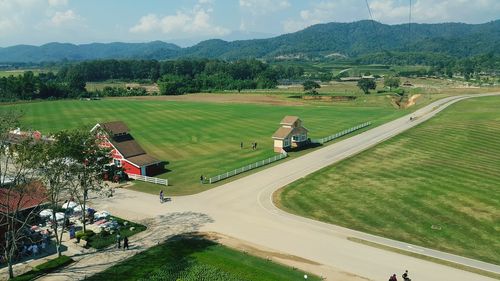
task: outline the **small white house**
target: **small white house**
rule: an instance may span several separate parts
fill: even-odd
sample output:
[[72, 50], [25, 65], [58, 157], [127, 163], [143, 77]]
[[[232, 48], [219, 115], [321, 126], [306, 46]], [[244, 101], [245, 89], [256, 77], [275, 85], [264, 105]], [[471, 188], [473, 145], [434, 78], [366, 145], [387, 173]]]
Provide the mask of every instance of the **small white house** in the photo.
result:
[[299, 117], [295, 116], [285, 116], [280, 123], [281, 127], [275, 132], [273, 136], [274, 144], [274, 151], [280, 153], [284, 150], [288, 150], [292, 148], [300, 147], [308, 142], [308, 130], [302, 126], [302, 122]]

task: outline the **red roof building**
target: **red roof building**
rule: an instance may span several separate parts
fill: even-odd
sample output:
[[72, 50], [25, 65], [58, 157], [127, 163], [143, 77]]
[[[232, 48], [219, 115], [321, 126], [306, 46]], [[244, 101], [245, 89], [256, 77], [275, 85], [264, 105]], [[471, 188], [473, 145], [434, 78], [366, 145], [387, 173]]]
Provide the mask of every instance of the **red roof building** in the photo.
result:
[[118, 167], [122, 167], [127, 174], [134, 175], [153, 176], [164, 171], [163, 162], [147, 154], [145, 150], [139, 145], [129, 132], [129, 130], [125, 123], [120, 121], [113, 121], [115, 122], [100, 123], [95, 125], [91, 131], [96, 133], [105, 140], [103, 146], [111, 148], [113, 163]]

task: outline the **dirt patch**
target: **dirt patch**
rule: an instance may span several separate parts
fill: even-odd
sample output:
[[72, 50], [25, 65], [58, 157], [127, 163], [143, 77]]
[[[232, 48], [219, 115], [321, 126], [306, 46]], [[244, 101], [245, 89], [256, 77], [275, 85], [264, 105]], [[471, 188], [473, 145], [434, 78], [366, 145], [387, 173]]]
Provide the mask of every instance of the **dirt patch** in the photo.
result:
[[129, 97], [111, 98], [114, 99], [122, 99], [145, 100], [149, 100], [156, 101], [154, 100], [169, 101], [178, 101], [201, 102], [224, 103], [242, 103], [257, 104], [280, 105], [294, 106], [303, 105], [304, 103], [298, 100], [290, 100], [283, 96], [275, 95], [267, 95], [245, 94], [184, 94], [186, 95], [166, 96], [151, 96], [133, 97]]
[[297, 256], [281, 253], [244, 241], [228, 236], [213, 232], [206, 233], [199, 233], [206, 238], [217, 242], [228, 247], [256, 256], [298, 269], [315, 274], [322, 277], [326, 280], [364, 281], [369, 280], [351, 273], [345, 272], [335, 268], [323, 265], [319, 263], [306, 259]]
[[307, 100], [323, 101], [336, 102], [345, 102], [354, 100], [358, 97], [354, 96], [327, 96], [315, 95], [317, 96], [309, 95], [306, 95], [302, 96], [302, 99]]
[[403, 106], [403, 108], [408, 108], [415, 105], [422, 96], [421, 94], [415, 94], [414, 96], [413, 94]]

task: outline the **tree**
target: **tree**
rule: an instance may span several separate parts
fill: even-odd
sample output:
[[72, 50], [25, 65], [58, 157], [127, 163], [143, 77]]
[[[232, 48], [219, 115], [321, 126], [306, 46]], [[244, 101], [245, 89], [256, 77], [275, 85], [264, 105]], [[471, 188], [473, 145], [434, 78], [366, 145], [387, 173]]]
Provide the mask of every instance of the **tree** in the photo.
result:
[[384, 79], [384, 86], [389, 87], [389, 90], [392, 90], [392, 88], [398, 88], [400, 85], [400, 79], [399, 77], [389, 76]]
[[14, 277], [13, 268], [14, 257], [18, 251], [18, 245], [20, 241], [29, 237], [26, 230], [28, 226], [37, 215], [40, 205], [43, 201], [43, 190], [33, 181], [36, 174], [34, 170], [30, 169], [33, 155], [32, 146], [33, 140], [28, 137], [24, 140], [14, 143], [11, 137], [10, 132], [17, 127], [20, 116], [19, 112], [13, 111], [0, 112], [0, 229], [5, 232], [0, 239], [1, 242], [0, 247], [1, 253], [8, 266], [9, 279]]
[[84, 129], [76, 129], [74, 130], [61, 132], [58, 136], [58, 140], [66, 144], [66, 156], [71, 159], [71, 173], [73, 180], [70, 184], [70, 192], [72, 196], [81, 207], [82, 211], [83, 232], [86, 230], [86, 211], [88, 195], [91, 191], [100, 193], [107, 192], [108, 184], [104, 181], [103, 172], [104, 166], [111, 162], [110, 154], [110, 150], [101, 145], [102, 140], [92, 133]]
[[317, 88], [318, 90], [321, 86], [316, 82], [311, 80], [306, 80], [302, 85], [304, 90], [307, 94], [314, 95], [318, 94], [316, 90]]
[[365, 94], [369, 94], [369, 90], [372, 89], [376, 89], [376, 83], [374, 80], [374, 79], [363, 78], [358, 81], [357, 85], [364, 93]]
[[67, 213], [63, 217], [62, 221], [57, 219], [56, 212], [63, 203], [64, 198], [68, 198], [71, 196], [70, 189], [67, 187], [76, 179], [71, 175], [74, 163], [72, 159], [68, 157], [68, 152], [66, 143], [64, 142], [65, 138], [61, 137], [61, 133], [57, 133], [53, 141], [40, 142], [35, 145], [37, 157], [33, 164], [39, 170], [40, 180], [46, 188], [47, 201], [52, 211], [52, 216], [50, 220], [56, 244], [56, 248], [59, 258], [61, 255], [62, 236], [65, 230], [66, 225]]

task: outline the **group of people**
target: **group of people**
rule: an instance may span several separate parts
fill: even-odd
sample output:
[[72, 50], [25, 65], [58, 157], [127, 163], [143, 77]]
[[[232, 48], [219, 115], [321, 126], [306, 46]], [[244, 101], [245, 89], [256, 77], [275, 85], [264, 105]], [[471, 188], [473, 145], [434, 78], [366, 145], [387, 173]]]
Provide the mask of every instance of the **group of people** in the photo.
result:
[[[257, 148], [257, 142], [252, 142], [252, 150], [256, 150]], [[242, 150], [244, 146], [243, 142], [240, 142], [240, 147]]]
[[44, 235], [42, 239], [36, 242], [30, 243], [28, 243], [22, 242], [19, 248], [20, 250], [19, 255], [19, 259], [21, 259], [24, 257], [32, 256], [34, 257], [45, 252], [50, 242], [50, 239], [48, 235]]
[[[122, 248], [121, 247], [121, 243], [122, 239], [120, 234], [119, 231], [116, 235], [116, 244], [118, 249]], [[127, 236], [126, 235], [123, 239], [123, 250], [127, 249], [128, 251], [129, 247], [129, 241]]]
[[[408, 274], [408, 270], [404, 270], [406, 271], [402, 274], [403, 281], [411, 281], [411, 279], [410, 279]], [[390, 276], [389, 281], [397, 281], [397, 277], [396, 274], [392, 274], [394, 275]]]

